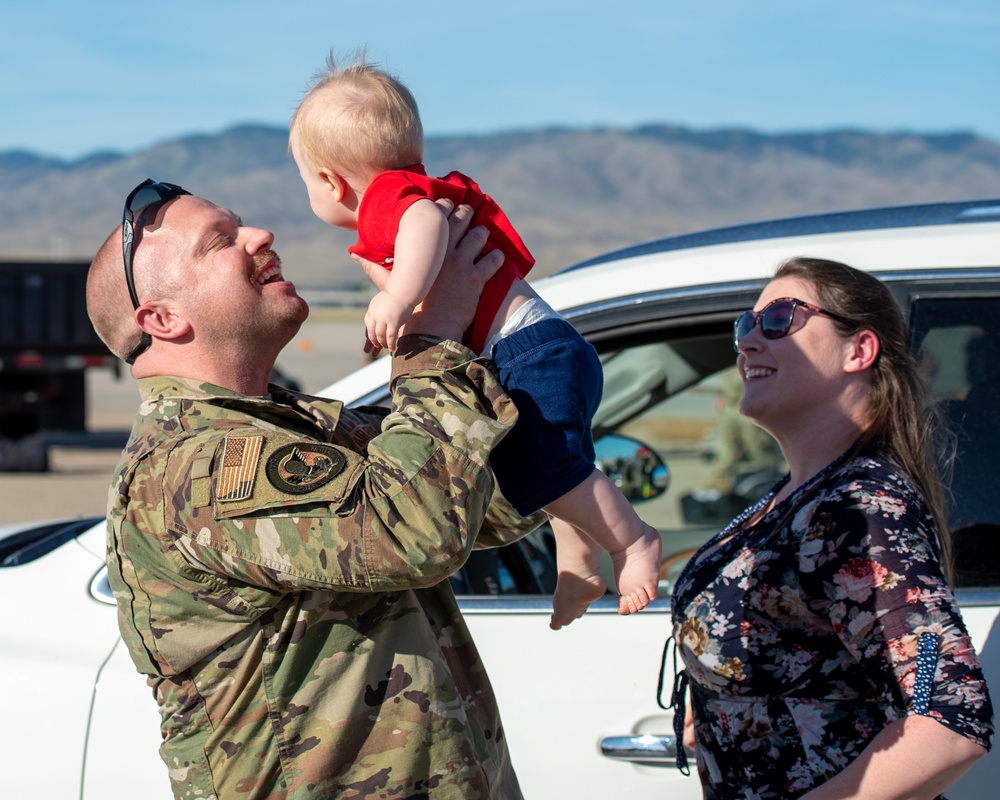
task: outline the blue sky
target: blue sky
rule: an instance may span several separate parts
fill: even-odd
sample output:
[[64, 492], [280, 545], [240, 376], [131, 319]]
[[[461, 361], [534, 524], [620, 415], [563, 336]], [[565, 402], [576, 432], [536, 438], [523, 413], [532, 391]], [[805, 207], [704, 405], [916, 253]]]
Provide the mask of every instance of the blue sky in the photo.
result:
[[550, 2], [514, 0], [499, 3], [380, 0], [350, 3], [333, 0], [176, 0], [150, 4], [71, 0], [5, 0], [0, 36], [0, 151], [22, 149], [71, 160], [101, 150], [131, 152], [190, 133], [215, 133], [244, 121], [285, 125], [302, 91], [331, 48], [342, 53], [360, 45], [408, 84], [418, 99], [427, 133], [479, 133], [543, 127], [629, 127], [648, 122], [677, 124], [700, 129], [735, 126], [773, 132], [853, 128], [924, 133], [970, 131], [1000, 142], [1000, 3], [990, 0], [945, 3], [941, 0], [640, 0]]

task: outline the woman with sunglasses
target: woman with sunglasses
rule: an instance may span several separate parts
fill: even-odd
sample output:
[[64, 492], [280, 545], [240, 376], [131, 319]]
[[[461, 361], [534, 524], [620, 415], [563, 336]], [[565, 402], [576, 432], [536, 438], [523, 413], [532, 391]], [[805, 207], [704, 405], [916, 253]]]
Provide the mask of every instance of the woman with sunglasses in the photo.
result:
[[782, 264], [754, 307], [735, 320], [734, 338], [744, 389], [739, 411], [778, 440], [790, 472], [762, 499], [701, 548], [678, 578], [673, 595], [674, 642], [685, 666], [674, 689], [675, 726], [695, 752], [705, 798], [935, 798], [992, 745], [992, 708], [981, 670], [948, 583], [949, 553], [933, 444], [935, 436], [900, 309], [888, 289], [874, 277], [837, 262], [800, 258]]

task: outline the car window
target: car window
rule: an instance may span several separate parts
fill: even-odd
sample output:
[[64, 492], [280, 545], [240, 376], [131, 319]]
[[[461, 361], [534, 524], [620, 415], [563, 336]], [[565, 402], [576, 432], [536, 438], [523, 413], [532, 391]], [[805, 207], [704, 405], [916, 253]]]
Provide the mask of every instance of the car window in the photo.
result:
[[626, 436], [652, 451], [663, 461], [669, 474], [666, 491], [648, 499], [636, 499], [636, 512], [647, 522], [660, 530], [664, 545], [661, 594], [665, 594], [690, 555], [748, 505], [760, 498], [786, 470], [775, 440], [743, 418], [737, 411], [741, 390], [729, 326], [722, 326], [714, 333], [644, 344], [602, 354], [605, 370], [604, 398], [594, 420], [599, 454], [601, 437], [613, 433]]
[[948, 515], [955, 555], [957, 587], [1000, 587], [1000, 560], [997, 556], [997, 543], [1000, 539], [1000, 494], [995, 489], [997, 473], [996, 455], [1000, 450], [1000, 405], [997, 391], [1000, 387], [1000, 298], [920, 298], [911, 305], [911, 327], [914, 350], [931, 391], [933, 400], [954, 438], [954, 457], [948, 501]]
[[[730, 314], [717, 315], [708, 323], [689, 315], [690, 325], [674, 320], [669, 328], [636, 335], [625, 327], [618, 336], [603, 336], [597, 343], [604, 370], [604, 392], [593, 422], [598, 465], [632, 500], [640, 517], [661, 531], [664, 546], [660, 596], [668, 596], [671, 584], [692, 553], [748, 505], [760, 498], [786, 470], [775, 441], [737, 413], [742, 384], [735, 367]], [[453, 580], [457, 594], [551, 594], [555, 585], [555, 548], [551, 531], [545, 527], [529, 536], [522, 546], [475, 554], [466, 569]], [[604, 567], [612, 587], [609, 561]]]
[[[787, 469], [776, 442], [737, 412], [742, 386], [735, 366], [728, 326], [704, 333], [686, 337], [681, 327], [662, 332], [664, 339], [602, 353], [605, 369], [605, 396], [595, 419], [595, 437], [616, 433], [635, 439], [660, 456], [669, 471], [668, 491], [649, 500], [639, 499], [636, 509], [640, 516], [661, 531], [664, 547], [661, 590], [666, 591], [695, 550], [745, 508], [761, 497]], [[910, 306], [911, 342], [936, 406], [954, 437], [954, 461], [944, 469], [949, 527], [956, 558], [957, 588], [994, 588], [1000, 585], [1000, 558], [996, 557], [1000, 534], [1000, 492], [993, 491], [997, 470], [994, 455], [1000, 448], [1000, 297], [929, 298], [916, 299]]]

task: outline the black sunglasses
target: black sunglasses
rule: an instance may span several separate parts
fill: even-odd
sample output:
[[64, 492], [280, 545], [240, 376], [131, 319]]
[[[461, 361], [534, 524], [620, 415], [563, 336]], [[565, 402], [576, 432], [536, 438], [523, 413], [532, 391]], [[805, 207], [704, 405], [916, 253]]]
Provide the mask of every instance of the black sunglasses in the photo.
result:
[[[126, 281], [130, 298], [134, 309], [138, 309], [139, 302], [134, 282], [133, 269], [134, 234], [137, 226], [135, 220], [143, 211], [159, 203], [190, 193], [178, 185], [146, 179], [132, 190], [127, 197], [124, 205], [122, 229], [123, 258]], [[139, 343], [125, 358], [126, 363], [132, 364], [136, 358], [150, 346], [151, 342], [149, 335], [143, 332]]]
[[739, 353], [739, 344], [759, 323], [764, 337], [770, 340], [782, 338], [789, 333], [797, 307], [802, 307], [808, 310], [828, 317], [846, 324], [851, 324], [850, 320], [809, 303], [793, 298], [781, 298], [773, 301], [757, 312], [750, 310], [744, 312], [737, 317], [734, 323], [734, 349]]

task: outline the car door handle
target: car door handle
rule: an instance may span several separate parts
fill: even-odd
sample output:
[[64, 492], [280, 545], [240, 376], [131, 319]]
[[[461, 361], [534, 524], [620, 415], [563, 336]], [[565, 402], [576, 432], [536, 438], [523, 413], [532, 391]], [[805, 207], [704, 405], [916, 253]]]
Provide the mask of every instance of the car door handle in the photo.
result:
[[601, 753], [608, 758], [625, 761], [654, 763], [658, 765], [676, 765], [677, 743], [675, 735], [660, 735], [644, 734], [631, 736], [613, 737], [607, 737], [601, 740]]

